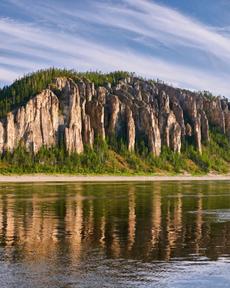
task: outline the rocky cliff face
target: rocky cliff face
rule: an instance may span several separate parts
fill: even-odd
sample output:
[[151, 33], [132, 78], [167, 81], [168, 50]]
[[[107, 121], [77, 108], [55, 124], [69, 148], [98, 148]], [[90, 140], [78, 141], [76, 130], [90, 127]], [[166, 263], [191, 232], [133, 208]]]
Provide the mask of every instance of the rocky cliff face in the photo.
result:
[[135, 148], [135, 144], [143, 141], [151, 153], [157, 156], [160, 155], [163, 146], [169, 147], [172, 151], [180, 153], [183, 139], [191, 139], [199, 152], [202, 153], [202, 142], [207, 143], [209, 139], [209, 125], [215, 126], [230, 137], [230, 105], [226, 99], [215, 98], [211, 99], [189, 91], [174, 88], [166, 85], [142, 80], [134, 77], [130, 77], [119, 81], [113, 88], [109, 84], [104, 87], [95, 88], [94, 84], [86, 80], [75, 81], [65, 78], [56, 78], [50, 87], [28, 101], [26, 105], [19, 108], [15, 111], [10, 112], [5, 118], [0, 120], [0, 151], [12, 151], [19, 145], [24, 145], [29, 150], [37, 153], [42, 146], [49, 147], [64, 144], [68, 152], [83, 153], [85, 145], [93, 147], [96, 136], [102, 139], [113, 137], [122, 138], [127, 144], [127, 148], [132, 152]]

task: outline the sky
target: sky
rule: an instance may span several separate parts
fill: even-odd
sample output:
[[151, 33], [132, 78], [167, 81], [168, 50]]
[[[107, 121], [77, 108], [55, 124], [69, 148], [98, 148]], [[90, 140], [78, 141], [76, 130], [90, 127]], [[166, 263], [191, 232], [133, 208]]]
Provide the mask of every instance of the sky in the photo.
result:
[[134, 72], [138, 75], [151, 79], [160, 79], [174, 86], [195, 90], [208, 90], [215, 94], [230, 97], [230, 0], [110, 0], [0, 0], [0, 87], [11, 84], [12, 82], [25, 74], [41, 69], [52, 67], [74, 69], [78, 71], [96, 70], [104, 72], [119, 70]]

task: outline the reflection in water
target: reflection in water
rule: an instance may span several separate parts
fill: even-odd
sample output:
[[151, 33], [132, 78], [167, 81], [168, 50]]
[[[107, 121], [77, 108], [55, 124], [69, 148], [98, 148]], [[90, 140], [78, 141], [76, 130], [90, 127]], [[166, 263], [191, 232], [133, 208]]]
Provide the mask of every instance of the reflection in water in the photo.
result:
[[[110, 259], [114, 259], [112, 271], [116, 265], [115, 259], [125, 259], [131, 261], [143, 261], [147, 263], [155, 263], [160, 260], [166, 262], [179, 259], [186, 260], [203, 259], [200, 257], [206, 257], [211, 260], [229, 256], [230, 234], [230, 219], [225, 217], [225, 221], [215, 221], [216, 217], [210, 217], [205, 211], [224, 211], [230, 208], [229, 197], [230, 183], [207, 183], [160, 183], [88, 184], [6, 185], [1, 185], [0, 202], [0, 250], [1, 261], [10, 261], [10, 263], [47, 263], [52, 261], [54, 267], [70, 267], [76, 271], [81, 265], [90, 266], [88, 273], [92, 264], [95, 270], [106, 261]], [[124, 262], [132, 268], [131, 262]], [[154, 273], [162, 273], [155, 268]], [[126, 268], [119, 263], [124, 272]], [[106, 264], [99, 269], [105, 270]]]
[[196, 226], [195, 239], [195, 254], [199, 254], [199, 248], [201, 243], [200, 242], [202, 239], [202, 207], [202, 194], [199, 193], [198, 195], [197, 212]]
[[136, 218], [135, 205], [136, 207], [135, 200], [135, 191], [134, 187], [131, 187], [129, 190], [128, 194], [129, 204], [129, 210], [128, 227], [129, 225], [128, 234], [128, 250], [129, 252], [132, 248], [135, 241], [135, 234]]
[[64, 221], [65, 233], [62, 231], [67, 237], [68, 239], [69, 253], [76, 258], [80, 258], [81, 250], [82, 235], [83, 217], [83, 199], [81, 195], [81, 191], [79, 191], [74, 198], [66, 199], [66, 207], [67, 207]]
[[156, 248], [156, 246], [159, 240], [159, 237], [161, 229], [161, 196], [159, 190], [160, 189], [155, 189], [154, 194], [152, 198], [152, 219], [151, 240], [151, 244], [153, 248]]
[[[34, 248], [38, 256], [43, 257], [47, 254], [55, 254], [59, 244], [64, 241], [68, 248], [68, 253], [73, 257], [80, 259], [85, 248], [96, 247], [103, 248], [107, 254], [117, 258], [125, 255], [129, 258], [135, 257], [148, 258], [152, 255], [154, 260], [169, 260], [173, 257], [177, 257], [202, 254], [209, 257], [205, 252], [208, 243], [212, 244], [211, 235], [224, 237], [217, 242], [225, 244], [228, 233], [229, 223], [211, 223], [203, 221], [204, 211], [210, 203], [203, 203], [209, 191], [205, 190], [194, 195], [188, 197], [180, 191], [182, 189], [167, 192], [167, 187], [161, 184], [147, 185], [147, 189], [134, 184], [124, 185], [124, 190], [120, 192], [118, 188], [113, 190], [111, 195], [110, 186], [102, 185], [91, 187], [77, 184], [79, 189], [74, 190], [74, 185], [63, 185], [46, 187], [38, 185], [33, 187], [32, 194], [28, 185], [19, 191], [2, 193], [0, 201], [0, 229], [1, 245], [5, 247], [20, 245], [23, 249], [21, 257], [27, 257]], [[214, 246], [215, 254], [227, 254], [226, 247], [222, 247], [222, 252]], [[214, 205], [217, 199], [221, 198], [217, 196], [212, 198]], [[196, 213], [185, 213], [196, 210]], [[224, 200], [228, 195], [220, 197]], [[141, 248], [141, 256], [137, 253]]]

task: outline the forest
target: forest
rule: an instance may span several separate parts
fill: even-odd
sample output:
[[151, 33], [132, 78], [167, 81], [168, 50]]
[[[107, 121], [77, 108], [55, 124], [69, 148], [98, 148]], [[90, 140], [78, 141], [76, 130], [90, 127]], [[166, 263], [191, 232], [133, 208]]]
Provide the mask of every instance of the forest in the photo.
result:
[[[182, 153], [175, 153], [166, 147], [163, 147], [160, 157], [156, 157], [150, 153], [143, 143], [137, 143], [135, 147], [135, 151], [128, 151], [127, 146], [121, 139], [107, 139], [104, 141], [97, 139], [93, 149], [85, 146], [84, 153], [80, 154], [73, 153], [70, 155], [66, 152], [65, 147], [56, 147], [48, 148], [44, 147], [35, 155], [27, 150], [22, 146], [18, 147], [14, 152], [5, 151], [0, 157], [0, 174], [47, 173], [90, 174], [104, 174], [143, 175], [156, 174], [160, 175], [169, 174], [187, 173], [194, 174], [206, 174], [211, 172], [218, 173], [228, 173], [230, 161], [230, 143], [228, 137], [224, 135], [217, 129], [211, 126], [210, 139], [209, 144], [203, 145], [203, 152], [201, 155], [194, 147], [194, 145], [185, 139], [182, 144]], [[57, 77], [69, 77], [76, 81], [79, 79], [85, 78], [95, 83], [96, 86], [105, 85], [108, 81], [112, 84], [117, 83], [119, 79], [132, 75], [127, 72], [119, 71], [107, 74], [100, 72], [88, 72], [82, 73], [71, 70], [67, 70], [51, 68], [47, 70], [43, 70], [27, 75], [20, 79], [15, 81], [12, 85], [0, 89], [0, 117], [4, 117], [7, 113], [24, 104], [31, 98], [44, 89]], [[209, 97], [213, 97], [209, 92], [203, 93]]]

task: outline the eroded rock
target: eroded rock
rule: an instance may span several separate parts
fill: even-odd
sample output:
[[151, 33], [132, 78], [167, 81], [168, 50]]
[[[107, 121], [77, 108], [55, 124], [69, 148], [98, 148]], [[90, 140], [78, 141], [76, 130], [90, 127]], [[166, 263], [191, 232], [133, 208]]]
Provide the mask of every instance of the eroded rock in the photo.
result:
[[26, 149], [37, 153], [42, 146], [50, 147], [63, 144], [69, 153], [83, 153], [85, 144], [93, 149], [95, 138], [105, 139], [112, 137], [122, 139], [127, 142], [128, 151], [134, 151], [137, 142], [143, 142], [154, 155], [159, 156], [164, 145], [168, 147], [175, 152], [180, 153], [182, 142], [185, 136], [193, 137], [197, 150], [202, 154], [202, 142], [204, 146], [210, 139], [209, 132], [210, 126], [214, 126], [230, 137], [230, 104], [227, 99], [213, 98], [208, 98], [197, 93], [173, 88], [164, 84], [147, 81], [133, 77], [121, 80], [114, 86], [106, 84], [106, 87], [95, 87], [93, 83], [85, 79], [72, 80], [64, 77], [60, 77], [54, 80], [49, 89], [43, 91], [31, 99], [23, 106], [9, 113], [0, 122], [0, 151], [8, 150], [12, 152], [18, 145], [24, 145]]

